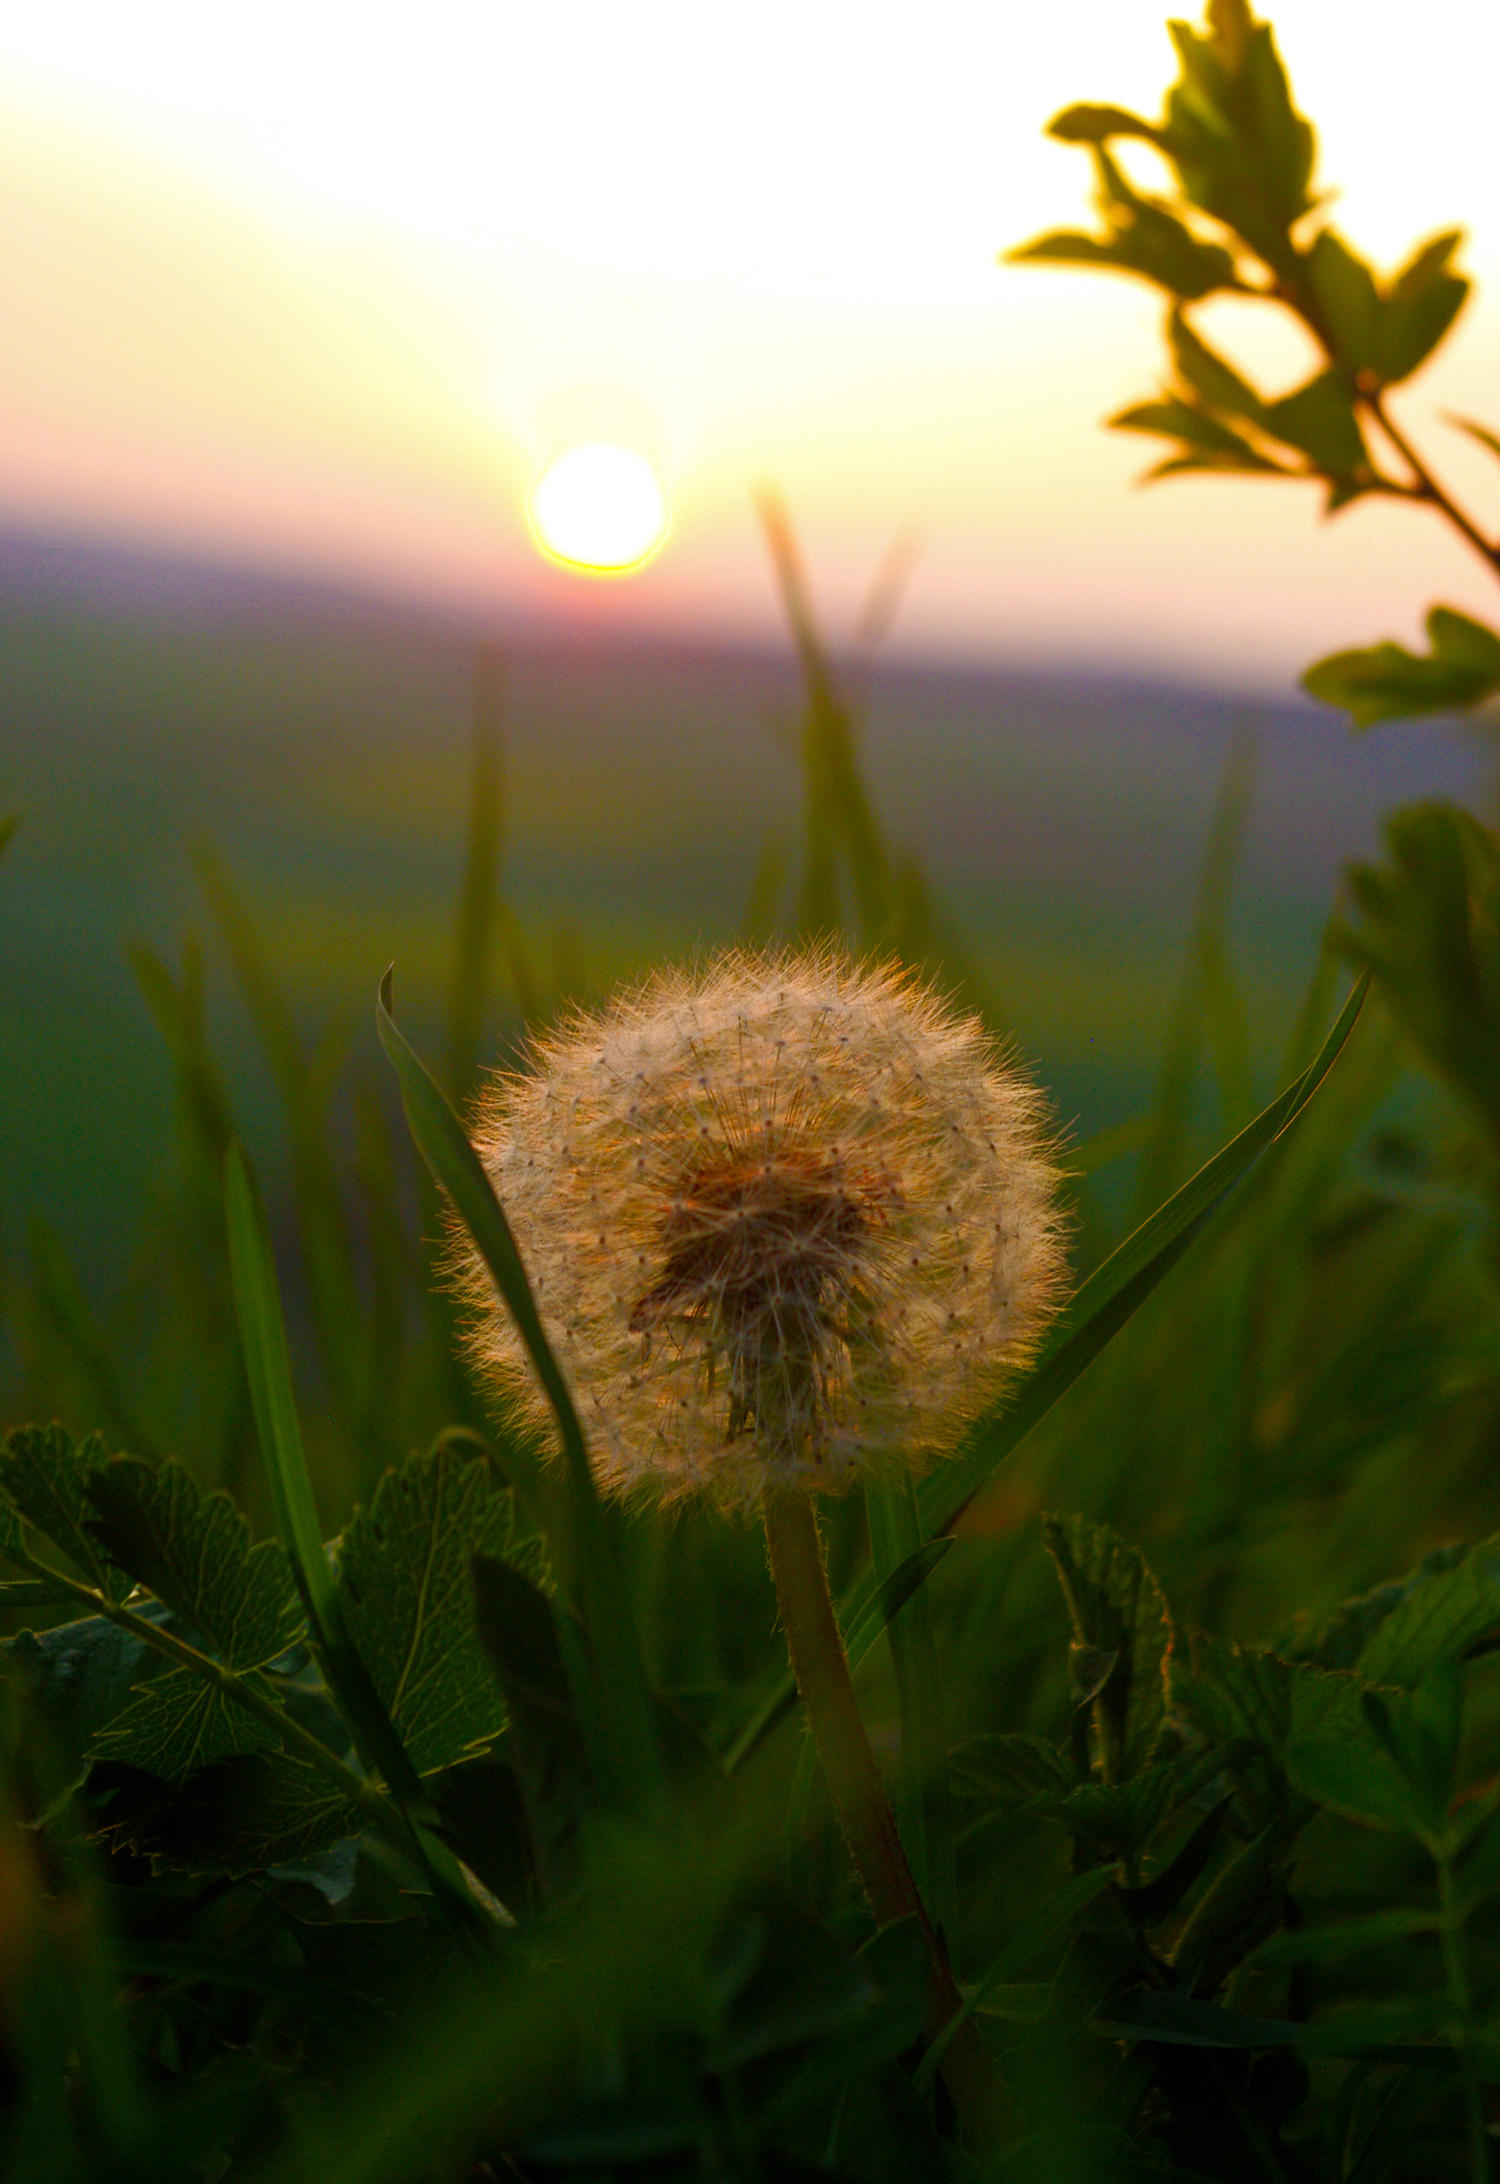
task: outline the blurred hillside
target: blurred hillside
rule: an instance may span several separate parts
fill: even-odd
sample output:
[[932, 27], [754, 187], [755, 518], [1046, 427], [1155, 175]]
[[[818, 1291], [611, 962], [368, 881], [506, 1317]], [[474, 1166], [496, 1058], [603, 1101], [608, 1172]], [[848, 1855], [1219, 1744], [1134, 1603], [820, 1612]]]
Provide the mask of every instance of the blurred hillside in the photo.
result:
[[[310, 1024], [342, 1023], [362, 1050], [378, 974], [394, 957], [403, 1010], [420, 1034], [435, 1039], [464, 834], [476, 646], [498, 642], [505, 654], [507, 890], [525, 929], [571, 990], [590, 991], [658, 955], [713, 945], [737, 933], [768, 834], [796, 860], [795, 671], [788, 654], [592, 645], [554, 630], [477, 628], [383, 601], [123, 552], [12, 536], [0, 540], [0, 808], [25, 814], [0, 876], [0, 1220], [8, 1249], [39, 1210], [86, 1265], [106, 1275], [169, 1148], [171, 1072], [121, 949], [144, 937], [175, 964], [187, 931], [212, 932], [192, 858], [210, 842], [236, 880], [285, 985]], [[1314, 956], [1341, 862], [1374, 844], [1378, 813], [1406, 797], [1483, 792], [1481, 755], [1446, 725], [1412, 724], [1354, 741], [1335, 716], [1300, 703], [1269, 707], [1163, 683], [998, 674], [887, 658], [848, 669], [864, 710], [867, 769], [888, 830], [919, 855], [1025, 1052], [1081, 1136], [1138, 1112], [1145, 1103], [1182, 953], [1207, 821], [1236, 729], [1259, 732], [1259, 779], [1233, 924], [1266, 1084]], [[274, 1161], [273, 1104], [223, 957], [210, 945], [210, 1013], [250, 1135]]]

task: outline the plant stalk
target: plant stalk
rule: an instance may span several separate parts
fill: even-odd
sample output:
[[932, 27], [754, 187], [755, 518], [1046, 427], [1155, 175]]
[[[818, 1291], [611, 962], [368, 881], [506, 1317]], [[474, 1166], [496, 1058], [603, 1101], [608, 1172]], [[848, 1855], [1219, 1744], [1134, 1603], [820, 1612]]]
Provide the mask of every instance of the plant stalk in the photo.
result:
[[[963, 2008], [962, 1997], [913, 1878], [859, 1710], [844, 1646], [831, 1599], [811, 1495], [802, 1491], [769, 1488], [763, 1498], [763, 1513], [772, 1575], [795, 1678], [836, 1813], [878, 1926], [914, 1917], [927, 1943], [930, 1965], [927, 2039], [934, 2040]], [[966, 2017], [945, 2048], [940, 2069], [954, 2106], [977, 2147], [994, 2147], [1003, 2129], [1003, 2095], [972, 2020]]]

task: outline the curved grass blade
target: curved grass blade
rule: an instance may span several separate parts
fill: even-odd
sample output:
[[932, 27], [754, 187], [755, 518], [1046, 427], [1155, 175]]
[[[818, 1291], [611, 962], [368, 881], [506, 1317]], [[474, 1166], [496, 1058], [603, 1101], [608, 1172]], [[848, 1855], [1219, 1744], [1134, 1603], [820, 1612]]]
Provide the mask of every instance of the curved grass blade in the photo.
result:
[[1355, 986], [1315, 1060], [1306, 1071], [1146, 1221], [1079, 1288], [1024, 1382], [970, 1432], [968, 1453], [929, 1475], [917, 1490], [926, 1536], [950, 1530], [999, 1464], [1040, 1421], [1159, 1284], [1268, 1147], [1294, 1122], [1329, 1072], [1351, 1033], [1370, 983], [1367, 975]]
[[568, 1484], [563, 1506], [569, 1537], [554, 1544], [554, 1559], [572, 1576], [589, 1642], [587, 1688], [574, 1691], [574, 1701], [601, 1788], [626, 1805], [651, 1804], [661, 1796], [663, 1781], [643, 1663], [610, 1517], [597, 1492], [577, 1411], [540, 1320], [526, 1271], [502, 1207], [462, 1124], [420, 1059], [396, 1026], [392, 1011], [392, 972], [381, 981], [377, 1013], [378, 1034], [398, 1080], [404, 1110], [415, 1144], [471, 1234], [511, 1314], [556, 1420]]
[[236, 1141], [226, 1157], [226, 1207], [233, 1288], [252, 1401], [274, 1507], [320, 1664], [366, 1763], [383, 1778], [410, 1829], [418, 1859], [439, 1900], [469, 1930], [478, 1916], [453, 1856], [433, 1831], [435, 1820], [428, 1798], [351, 1638], [324, 1545], [308, 1471], [293, 1387], [280, 1296], [264, 1209], [248, 1160]]
[[[1079, 1289], [1025, 1380], [971, 1430], [966, 1450], [920, 1482], [917, 1492], [923, 1534], [929, 1541], [951, 1529], [1006, 1456], [1020, 1445], [1160, 1284], [1247, 1173], [1306, 1107], [1348, 1041], [1368, 989], [1368, 974], [1355, 985], [1314, 1062], [1253, 1121], [1131, 1235]], [[883, 1626], [883, 1617], [871, 1611], [880, 1587], [868, 1572], [845, 1595], [838, 1608], [851, 1666], [856, 1666]], [[725, 1756], [725, 1767], [733, 1773], [795, 1699], [795, 1688], [788, 1676], [766, 1697]], [[922, 1568], [914, 1580], [920, 1585], [929, 1571]]]

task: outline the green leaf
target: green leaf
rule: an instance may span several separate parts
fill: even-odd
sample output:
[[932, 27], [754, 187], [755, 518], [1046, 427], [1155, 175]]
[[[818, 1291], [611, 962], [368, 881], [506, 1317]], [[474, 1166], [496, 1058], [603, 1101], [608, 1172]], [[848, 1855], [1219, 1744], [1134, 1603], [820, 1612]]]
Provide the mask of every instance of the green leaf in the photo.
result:
[[1102, 144], [1114, 137], [1123, 136], [1155, 141], [1158, 133], [1151, 124], [1127, 110], [1115, 106], [1078, 104], [1061, 111], [1047, 124], [1045, 133], [1057, 140], [1076, 143]]
[[1301, 685], [1316, 699], [1348, 709], [1355, 727], [1367, 728], [1381, 721], [1471, 708], [1500, 690], [1500, 636], [1479, 622], [1445, 607], [1434, 607], [1426, 620], [1432, 649], [1428, 655], [1414, 654], [1394, 642], [1328, 656], [1304, 672]]
[[1112, 1664], [1092, 1703], [1105, 1785], [1124, 1782], [1144, 1768], [1165, 1721], [1168, 1676], [1174, 1636], [1164, 1596], [1138, 1551], [1106, 1528], [1075, 1516], [1043, 1519], [1044, 1538], [1058, 1574], [1073, 1625], [1075, 1645], [1112, 1656]]
[[359, 1812], [316, 1768], [285, 1753], [232, 1756], [199, 1770], [175, 1788], [151, 1773], [118, 1763], [97, 1770], [93, 1787], [103, 1799], [103, 1825], [110, 1838], [167, 1869], [240, 1877], [315, 1854], [357, 1831]]
[[1174, 1856], [1145, 1885], [1117, 1888], [1117, 1899], [1133, 1925], [1142, 1930], [1174, 1915], [1206, 1868], [1233, 1800], [1233, 1792], [1225, 1794], [1198, 1822]]
[[1321, 372], [1291, 394], [1265, 406], [1262, 418], [1265, 431], [1305, 455], [1318, 472], [1329, 478], [1362, 487], [1374, 484], [1375, 475], [1347, 380], [1339, 370], [1331, 369]]
[[1057, 230], [1004, 253], [1006, 263], [1048, 262], [1092, 265], [1145, 277], [1179, 300], [1192, 301], [1230, 285], [1235, 275], [1232, 255], [1217, 244], [1200, 241], [1186, 224], [1163, 206], [1136, 193], [1100, 141], [1093, 146], [1097, 178], [1096, 202], [1107, 227], [1102, 237]]
[[1291, 1723], [1293, 1666], [1270, 1651], [1246, 1648], [1223, 1638], [1200, 1636], [1194, 1640], [1194, 1657], [1190, 1674], [1176, 1664], [1173, 1679], [1173, 1701], [1213, 1742], [1228, 1745], [1249, 1742], [1280, 1766]]
[[1322, 229], [1304, 258], [1306, 277], [1319, 320], [1336, 359], [1352, 373], [1381, 369], [1383, 318], [1382, 301], [1373, 272], [1332, 229]]
[[349, 1632], [418, 1774], [425, 1774], [471, 1755], [498, 1736], [506, 1723], [505, 1708], [476, 1631], [470, 1563], [474, 1554], [508, 1559], [516, 1552], [513, 1495], [498, 1484], [486, 1459], [445, 1442], [383, 1475], [369, 1509], [357, 1509], [337, 1548], [338, 1582]]
[[1437, 1569], [1428, 1566], [1405, 1585], [1373, 1632], [1356, 1661], [1360, 1674], [1371, 1683], [1413, 1688], [1435, 1665], [1460, 1659], [1470, 1644], [1500, 1626], [1500, 1539], [1493, 1539], [1465, 1550], [1461, 1559]]
[[1253, 421], [1259, 421], [1264, 405], [1255, 390], [1195, 332], [1180, 309], [1174, 308], [1168, 316], [1167, 336], [1174, 366], [1183, 384], [1212, 409]]
[[174, 1460], [157, 1467], [130, 1457], [118, 1457], [89, 1475], [85, 1488], [93, 1510], [88, 1526], [115, 1564], [152, 1592], [232, 1669], [255, 1669], [287, 1652], [302, 1630], [302, 1618], [288, 1560], [277, 1542], [252, 1544], [247, 1522], [225, 1492], [203, 1497], [186, 1469]]
[[67, 1622], [40, 1634], [22, 1631], [4, 1647], [7, 1666], [20, 1674], [74, 1783], [82, 1779], [95, 1738], [129, 1705], [133, 1687], [155, 1657], [138, 1637], [100, 1616]]
[[1377, 367], [1383, 381], [1392, 385], [1408, 377], [1427, 359], [1446, 333], [1465, 302], [1471, 283], [1451, 269], [1449, 261], [1463, 239], [1461, 229], [1443, 232], [1418, 248], [1390, 283], [1383, 298], [1381, 334]]
[[61, 1551], [97, 1589], [113, 1600], [123, 1599], [131, 1588], [128, 1575], [112, 1567], [90, 1525], [94, 1512], [88, 1497], [89, 1480], [108, 1461], [101, 1439], [95, 1434], [78, 1447], [61, 1424], [43, 1427], [27, 1426], [10, 1433], [0, 1456], [0, 1488], [18, 1512]]
[[1390, 1734], [1381, 1734], [1378, 1719], [1365, 1705], [1370, 1690], [1358, 1676], [1297, 1665], [1291, 1682], [1291, 1721], [1285, 1756], [1287, 1771], [1298, 1788], [1315, 1803], [1376, 1828], [1415, 1834], [1426, 1840], [1442, 1817], [1402, 1764]]
[[1152, 402], [1133, 405], [1111, 415], [1107, 421], [1112, 429], [1143, 433], [1150, 436], [1176, 439], [1186, 452], [1157, 466], [1148, 475], [1153, 478], [1193, 469], [1283, 474], [1279, 466], [1256, 450], [1247, 439], [1202, 408], [1173, 395]]
[[[234, 1755], [277, 1749], [276, 1732], [258, 1715], [236, 1701], [231, 1689], [209, 1682], [191, 1668], [172, 1666], [135, 1687], [127, 1705], [95, 1738], [90, 1755], [101, 1760], [122, 1761], [172, 1782], [180, 1782], [198, 1769]], [[265, 1677], [248, 1677], [265, 1696], [274, 1696], [273, 1688]]]
[[1282, 1930], [1262, 1944], [1255, 1953], [1256, 1964], [1278, 1969], [1298, 1964], [1331, 1962], [1358, 1951], [1436, 1933], [1439, 1923], [1436, 1913], [1413, 1909], [1397, 1908], [1320, 1926]]
[[1175, 1787], [1171, 1765], [1161, 1764], [1147, 1768], [1124, 1782], [1090, 1782], [1078, 1786], [1049, 1808], [1071, 1835], [1094, 1851], [1112, 1858], [1135, 1858], [1143, 1851], [1167, 1810]]
[[585, 1650], [569, 1668], [577, 1680], [573, 1698], [600, 1784], [626, 1805], [652, 1804], [661, 1796], [663, 1778], [652, 1710], [614, 1525], [600, 1501], [572, 1397], [544, 1332], [523, 1262], [492, 1185], [458, 1118], [393, 1021], [389, 970], [381, 986], [377, 1012], [378, 1035], [398, 1079], [404, 1112], [418, 1149], [470, 1232], [513, 1318], [556, 1420], [568, 1482], [568, 1535], [559, 1543], [563, 1577], [577, 1587], [586, 1637]]
[[1315, 148], [1312, 128], [1295, 110], [1269, 25], [1252, 23], [1242, 10], [1241, 19], [1216, 23], [1207, 37], [1178, 21], [1168, 25], [1181, 62], [1181, 77], [1169, 92], [1160, 143], [1177, 168], [1183, 191], [1189, 201], [1225, 223], [1284, 278], [1298, 262], [1290, 231], [1313, 205], [1309, 192]]
[[1292, 2021], [1257, 2018], [1175, 1992], [1145, 1988], [1109, 2006], [1099, 2028], [1114, 2037], [1122, 2036], [1187, 2046], [1226, 2049], [1254, 2049], [1296, 2045], [1305, 2028]]
[[473, 1557], [472, 1574], [479, 1636], [502, 1693], [511, 1725], [510, 1749], [519, 1776], [533, 1856], [543, 1882], [552, 1890], [567, 1884], [576, 1872], [580, 1822], [596, 1800], [564, 1655], [558, 1610], [525, 1575], [505, 1561], [479, 1553]]

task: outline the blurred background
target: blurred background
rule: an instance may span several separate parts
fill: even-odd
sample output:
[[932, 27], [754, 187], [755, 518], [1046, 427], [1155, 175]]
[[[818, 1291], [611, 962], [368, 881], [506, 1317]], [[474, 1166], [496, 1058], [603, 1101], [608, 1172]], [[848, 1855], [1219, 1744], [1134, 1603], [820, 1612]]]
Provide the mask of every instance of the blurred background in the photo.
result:
[[[122, 950], [143, 939], [175, 966], [190, 930], [210, 931], [201, 863], [231, 875], [300, 1023], [364, 1053], [375, 981], [390, 958], [418, 1030], [436, 1027], [459, 899], [478, 658], [504, 738], [504, 887], [554, 994], [585, 994], [656, 955], [710, 946], [742, 930], [757, 871], [796, 854], [796, 668], [752, 494], [772, 483], [792, 510], [815, 608], [858, 714], [874, 800], [890, 833], [921, 857], [982, 983], [1078, 1140], [1139, 1113], [1149, 1100], [1214, 798], [1235, 735], [1258, 736], [1258, 773], [1232, 927], [1263, 1089], [1269, 1089], [1343, 859], [1372, 845], [1378, 812], [1416, 793], [1484, 794], [1481, 752], [1446, 725], [1404, 725], [1361, 740], [1295, 694], [1298, 669], [1333, 646], [1414, 635], [1432, 597], [1484, 611], [1484, 578], [1434, 521], [1363, 503], [1327, 526], [1314, 492], [1212, 478], [1135, 491], [1150, 450], [1096, 423], [1159, 382], [1159, 306], [1145, 288], [995, 261], [1042, 226], [1086, 223], [1087, 162], [1041, 135], [1051, 113], [1079, 97], [1158, 108], [1172, 50], [1153, 6], [1078, 0], [1066, 10], [940, 0], [922, 10], [776, 0], [750, 13], [679, 5], [395, 9], [311, 0], [247, 10], [60, 2], [9, 10], [1, 27], [0, 808], [24, 813], [0, 879], [0, 1247], [17, 1254], [40, 1216], [100, 1294], [118, 1280], [171, 1139], [172, 1067]], [[1500, 19], [1465, 0], [1434, 0], [1413, 50], [1403, 8], [1284, 0], [1276, 30], [1351, 237], [1386, 266], [1429, 230], [1467, 220], [1478, 294], [1434, 367], [1398, 396], [1401, 415], [1475, 506], [1495, 508], [1495, 472], [1440, 414], [1485, 412], [1500, 360], [1489, 102], [1500, 59]], [[639, 456], [661, 487], [666, 532], [624, 573], [592, 573], [542, 550], [531, 497], [559, 456], [599, 443]], [[208, 1019], [253, 1144], [278, 1165], [267, 1064], [210, 941]], [[1307, 367], [1227, 303], [1203, 320], [1275, 392]], [[484, 1035], [498, 1053], [520, 998], [501, 990]]]

